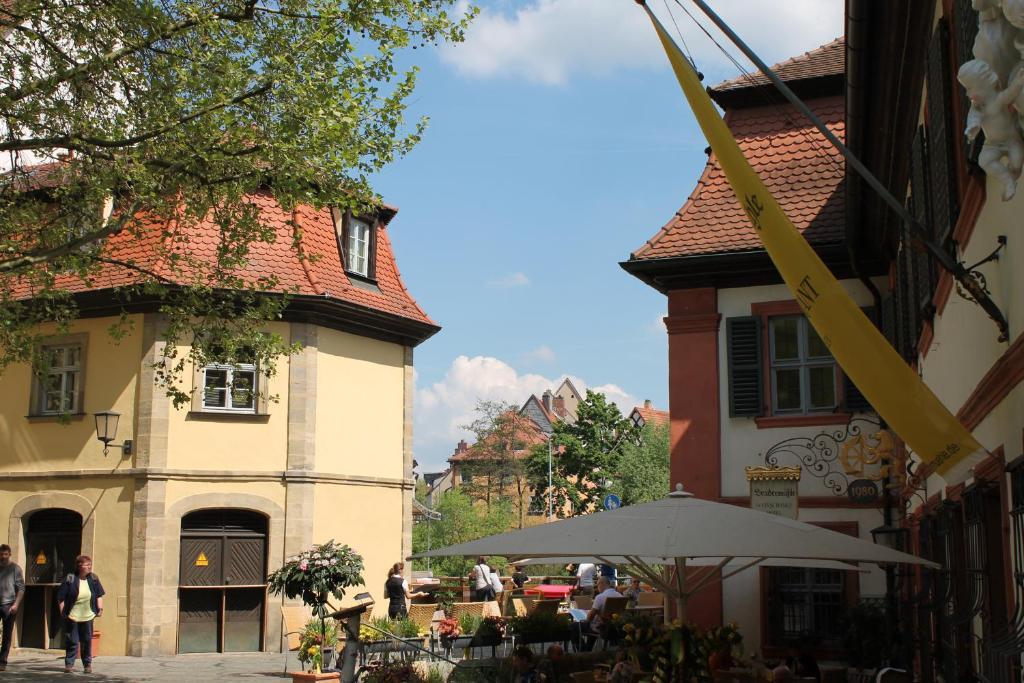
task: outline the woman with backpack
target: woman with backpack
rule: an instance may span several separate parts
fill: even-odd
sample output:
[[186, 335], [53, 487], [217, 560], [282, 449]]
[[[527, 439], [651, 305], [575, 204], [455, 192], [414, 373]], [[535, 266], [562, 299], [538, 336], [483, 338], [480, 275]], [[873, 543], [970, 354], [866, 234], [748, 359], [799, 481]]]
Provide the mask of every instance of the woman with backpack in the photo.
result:
[[490, 569], [487, 563], [486, 557], [479, 556], [476, 565], [473, 569], [474, 576], [475, 601], [480, 602], [490, 601], [494, 599], [493, 590], [491, 586], [490, 575]]
[[103, 612], [102, 599], [105, 593], [101, 583], [96, 575], [92, 573], [92, 561], [89, 556], [79, 555], [76, 559], [76, 574], [68, 574], [58, 590], [56, 598], [59, 609], [65, 621], [66, 643], [65, 664], [64, 673], [72, 673], [77, 651], [80, 650], [85, 673], [92, 673], [92, 652], [93, 620]]

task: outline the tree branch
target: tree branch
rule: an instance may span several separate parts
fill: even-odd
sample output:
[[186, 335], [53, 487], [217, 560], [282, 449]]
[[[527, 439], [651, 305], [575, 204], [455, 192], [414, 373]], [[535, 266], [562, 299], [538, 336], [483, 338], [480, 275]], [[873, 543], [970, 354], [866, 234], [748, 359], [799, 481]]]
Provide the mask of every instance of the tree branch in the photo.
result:
[[17, 139], [0, 143], [0, 152], [10, 151], [33, 150], [43, 148], [65, 148], [86, 151], [82, 146], [90, 146], [102, 149], [129, 147], [165, 134], [178, 127], [220, 109], [239, 103], [268, 92], [274, 83], [269, 80], [230, 99], [213, 103], [155, 129], [131, 137], [118, 140], [112, 140], [81, 135], [67, 135], [38, 138]]
[[[149, 48], [158, 43], [197, 26], [203, 22], [199, 19], [189, 19], [172, 24], [161, 31], [149, 36], [138, 42], [109, 51], [90, 60], [61, 70], [53, 74], [27, 82], [18, 87], [9, 87], [0, 92], [0, 99], [7, 100], [7, 104], [15, 103], [33, 95], [44, 92], [51, 92], [61, 84], [78, 76], [113, 63], [125, 57]], [[246, 9], [240, 13], [216, 13], [207, 18], [217, 21], [225, 21], [237, 23], [251, 20], [254, 15], [255, 3], [250, 0], [246, 5]]]
[[26, 255], [0, 262], [0, 273], [8, 273], [40, 264], [68, 254], [84, 246], [89, 245], [121, 230], [129, 219], [133, 217], [140, 207], [139, 202], [135, 202], [119, 216], [117, 220], [109, 220], [100, 228], [54, 248], [38, 250]]

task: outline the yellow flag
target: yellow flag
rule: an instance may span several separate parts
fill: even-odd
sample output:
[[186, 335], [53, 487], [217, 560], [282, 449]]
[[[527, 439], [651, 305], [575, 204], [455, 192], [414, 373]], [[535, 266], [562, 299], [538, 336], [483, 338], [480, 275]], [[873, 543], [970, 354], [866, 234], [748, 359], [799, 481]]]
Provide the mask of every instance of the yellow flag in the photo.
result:
[[964, 481], [973, 467], [986, 457], [986, 451], [958, 421], [905, 362], [854, 302], [781, 209], [747, 161], [727, 126], [718, 113], [694, 70], [654, 14], [644, 5], [653, 23], [686, 97], [738, 200], [746, 212], [774, 264], [811, 323], [846, 374], [889, 425], [927, 465], [952, 484]]

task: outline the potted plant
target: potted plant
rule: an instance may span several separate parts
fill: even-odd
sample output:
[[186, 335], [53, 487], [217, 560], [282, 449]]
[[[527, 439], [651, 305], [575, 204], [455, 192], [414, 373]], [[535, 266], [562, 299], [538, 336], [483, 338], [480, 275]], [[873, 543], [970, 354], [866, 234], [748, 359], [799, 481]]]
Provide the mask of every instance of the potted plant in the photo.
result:
[[535, 613], [527, 616], [510, 618], [508, 623], [518, 642], [525, 644], [549, 642], [562, 642], [574, 639], [572, 619], [566, 614], [553, 614]]
[[287, 560], [282, 566], [268, 577], [268, 587], [271, 595], [283, 595], [290, 599], [301, 598], [304, 604], [310, 607], [313, 617], [320, 620], [321, 632], [321, 645], [318, 658], [310, 658], [311, 671], [292, 673], [293, 682], [338, 679], [338, 673], [322, 674], [322, 646], [326, 641], [326, 617], [329, 607], [336, 609], [329, 601], [331, 597], [339, 601], [344, 597], [346, 588], [363, 585], [362, 571], [363, 563], [362, 557], [346, 545], [336, 543], [332, 540], [324, 544], [317, 545]]
[[329, 665], [337, 643], [337, 630], [333, 620], [327, 621], [319, 619], [311, 619], [306, 625], [301, 634], [297, 655], [300, 662], [310, 671], [321, 671], [323, 667]]
[[504, 618], [491, 616], [483, 619], [479, 624], [474, 634], [470, 646], [473, 647], [483, 647], [487, 646], [494, 647], [500, 644], [505, 634], [506, 627]]
[[439, 623], [437, 632], [443, 649], [449, 654], [456, 640], [462, 633], [459, 620], [453, 617], [447, 617]]
[[362, 680], [368, 683], [426, 683], [426, 677], [415, 668], [411, 662], [399, 661], [391, 661], [382, 664], [366, 673]]

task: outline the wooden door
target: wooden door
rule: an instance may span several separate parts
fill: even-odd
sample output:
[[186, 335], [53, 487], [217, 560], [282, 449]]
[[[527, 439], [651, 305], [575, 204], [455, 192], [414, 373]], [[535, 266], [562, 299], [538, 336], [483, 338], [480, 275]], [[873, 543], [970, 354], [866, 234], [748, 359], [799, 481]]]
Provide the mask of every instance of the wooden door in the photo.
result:
[[36, 511], [29, 516], [25, 530], [26, 564], [25, 568], [26, 594], [20, 614], [21, 621], [19, 643], [21, 647], [44, 648], [62, 648], [64, 639], [63, 621], [57, 608], [55, 598], [57, 588], [67, 575], [75, 571], [75, 560], [81, 550], [82, 518], [80, 514], [66, 509], [52, 508]]
[[261, 651], [263, 647], [266, 598], [266, 519], [253, 513], [233, 510], [203, 510], [185, 517], [182, 523], [180, 582], [179, 652]]

